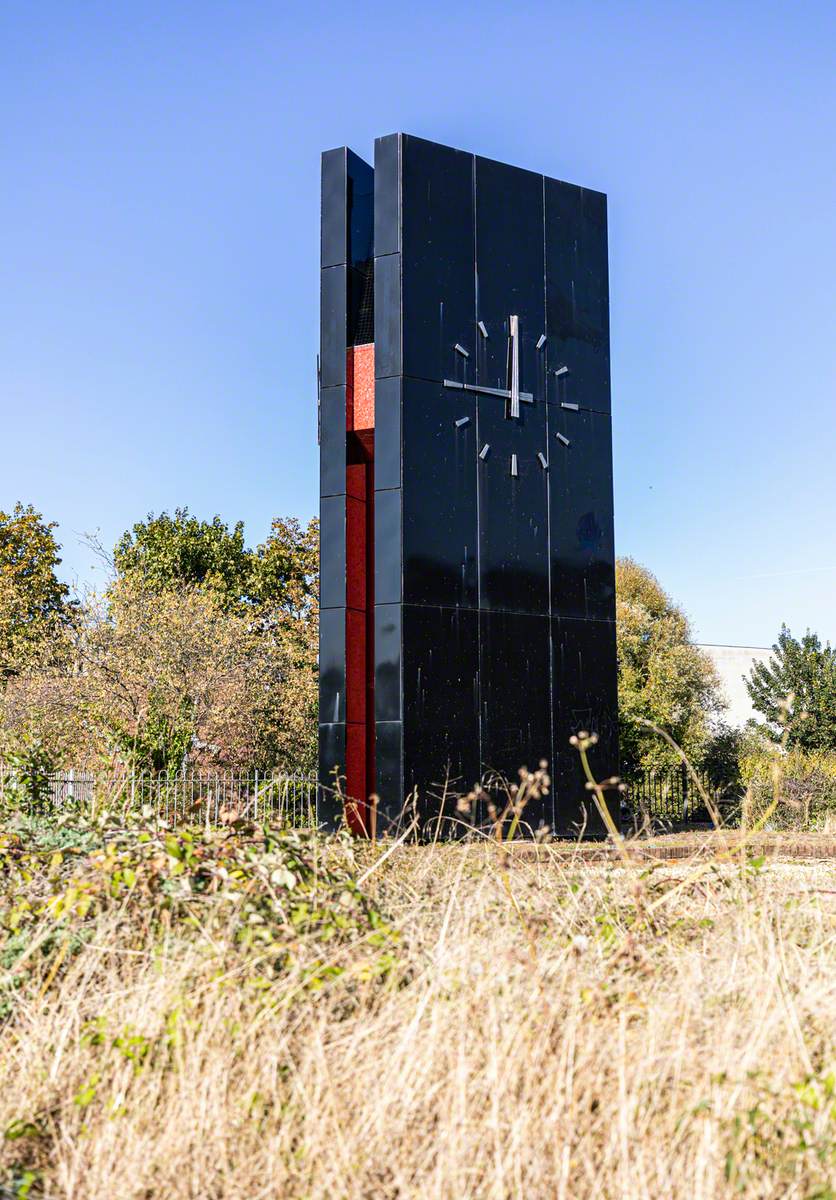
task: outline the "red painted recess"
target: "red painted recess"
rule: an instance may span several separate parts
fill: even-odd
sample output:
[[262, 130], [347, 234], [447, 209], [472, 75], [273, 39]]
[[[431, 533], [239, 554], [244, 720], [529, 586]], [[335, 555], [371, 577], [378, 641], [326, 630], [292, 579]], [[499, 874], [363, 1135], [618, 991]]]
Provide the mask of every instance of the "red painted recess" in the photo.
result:
[[346, 486], [346, 789], [349, 800], [347, 818], [353, 833], [367, 836], [371, 834], [368, 798], [374, 787], [374, 536], [374, 344], [348, 348], [346, 366], [346, 421], [347, 425]]

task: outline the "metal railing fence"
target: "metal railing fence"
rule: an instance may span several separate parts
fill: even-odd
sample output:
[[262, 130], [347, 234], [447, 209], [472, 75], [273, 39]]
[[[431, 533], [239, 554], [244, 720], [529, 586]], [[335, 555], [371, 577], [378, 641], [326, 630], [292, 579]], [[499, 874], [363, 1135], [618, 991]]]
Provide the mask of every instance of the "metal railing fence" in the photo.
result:
[[699, 787], [685, 764], [676, 767], [643, 771], [625, 779], [627, 786], [624, 804], [628, 821], [641, 821], [645, 819], [655, 822], [676, 824], [707, 823], [711, 818], [700, 790], [700, 786], [721, 815], [725, 816], [740, 798], [740, 785], [734, 781], [716, 781], [703, 772], [697, 772]]
[[[0, 761], [0, 803], [49, 814], [73, 811], [90, 815], [106, 810], [118, 813], [143, 812], [172, 826], [227, 824], [237, 819], [268, 820], [295, 827], [313, 827], [316, 823], [317, 780], [313, 775], [272, 770], [151, 772], [69, 769], [47, 774], [33, 788], [14, 768]], [[627, 786], [622, 803], [622, 824], [701, 824], [711, 820], [698, 787], [685, 766], [636, 773], [624, 779]], [[717, 781], [700, 772], [700, 784], [722, 815], [728, 815], [740, 798], [740, 784]]]
[[183, 771], [179, 772], [109, 771], [69, 769], [48, 774], [32, 796], [32, 789], [23, 789], [14, 769], [0, 764], [0, 802], [21, 800], [26, 807], [52, 813], [70, 810], [91, 814], [105, 810], [124, 813], [150, 810], [151, 815], [172, 825], [225, 824], [238, 819], [269, 820], [298, 828], [316, 824], [316, 780], [314, 776], [276, 771]]

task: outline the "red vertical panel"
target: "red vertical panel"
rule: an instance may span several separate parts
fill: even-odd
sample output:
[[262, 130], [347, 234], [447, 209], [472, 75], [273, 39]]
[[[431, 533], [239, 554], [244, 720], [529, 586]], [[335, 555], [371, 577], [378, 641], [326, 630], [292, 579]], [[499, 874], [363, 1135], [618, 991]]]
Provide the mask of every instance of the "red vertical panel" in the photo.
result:
[[369, 836], [370, 832], [367, 799], [374, 786], [374, 683], [373, 668], [374, 574], [373, 543], [374, 499], [373, 438], [374, 416], [374, 346], [370, 345], [348, 348], [346, 365], [346, 421], [348, 430], [346, 480], [346, 784], [349, 801], [347, 817], [353, 833]]

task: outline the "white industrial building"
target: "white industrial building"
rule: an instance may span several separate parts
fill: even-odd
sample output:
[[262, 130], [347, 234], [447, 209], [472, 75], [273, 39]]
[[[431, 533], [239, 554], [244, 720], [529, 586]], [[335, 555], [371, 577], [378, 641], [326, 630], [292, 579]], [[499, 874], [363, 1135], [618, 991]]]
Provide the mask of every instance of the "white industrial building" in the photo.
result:
[[741, 728], [750, 718], [762, 720], [761, 716], [754, 711], [743, 678], [748, 677], [754, 664], [768, 661], [772, 655], [772, 648], [764, 647], [738, 646], [703, 644], [698, 647], [711, 658], [717, 671], [728, 707], [723, 718], [732, 726]]

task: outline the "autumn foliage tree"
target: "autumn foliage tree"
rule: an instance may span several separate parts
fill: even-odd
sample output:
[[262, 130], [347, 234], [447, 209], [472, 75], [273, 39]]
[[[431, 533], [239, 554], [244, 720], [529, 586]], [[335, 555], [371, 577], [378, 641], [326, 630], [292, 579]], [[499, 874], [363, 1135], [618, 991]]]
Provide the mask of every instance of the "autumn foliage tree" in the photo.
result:
[[3, 719], [6, 729], [35, 728], [64, 763], [117, 761], [145, 770], [177, 770], [186, 766], [310, 770], [315, 760], [317, 683], [316, 522], [304, 527], [296, 520], [275, 520], [267, 541], [254, 550], [246, 548], [241, 523], [230, 529], [219, 517], [202, 522], [183, 509], [138, 523], [119, 540], [112, 558], [112, 581], [102, 594], [90, 597], [79, 613], [73, 638], [72, 668], [24, 672], [3, 698]]

